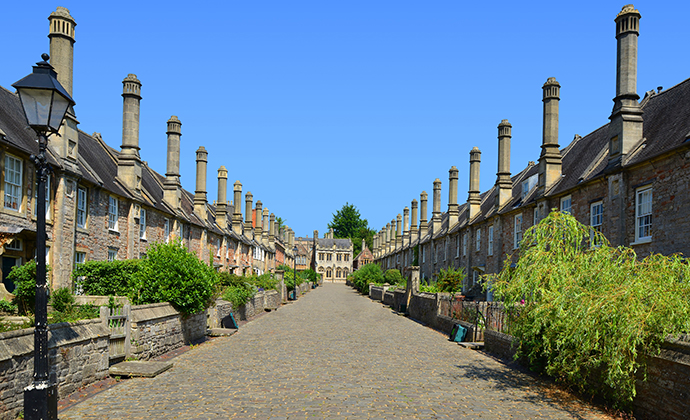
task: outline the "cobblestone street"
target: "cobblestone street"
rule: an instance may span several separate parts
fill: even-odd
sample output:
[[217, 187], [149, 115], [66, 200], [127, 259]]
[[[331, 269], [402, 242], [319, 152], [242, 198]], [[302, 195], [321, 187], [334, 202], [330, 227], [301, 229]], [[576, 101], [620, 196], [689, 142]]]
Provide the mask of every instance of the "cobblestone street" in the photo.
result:
[[325, 284], [290, 304], [246, 324], [234, 336], [215, 339], [175, 358], [173, 368], [153, 379], [129, 379], [59, 414], [61, 419], [208, 419], [251, 418], [272, 419], [331, 418], [363, 419], [372, 418], [433, 418], [448, 419], [507, 418], [514, 419], [559, 418], [596, 419], [609, 417], [585, 403], [549, 391], [552, 387], [526, 374], [514, 370], [480, 352], [465, 349], [448, 341], [446, 336], [392, 312], [389, 308], [360, 295], [343, 284]]

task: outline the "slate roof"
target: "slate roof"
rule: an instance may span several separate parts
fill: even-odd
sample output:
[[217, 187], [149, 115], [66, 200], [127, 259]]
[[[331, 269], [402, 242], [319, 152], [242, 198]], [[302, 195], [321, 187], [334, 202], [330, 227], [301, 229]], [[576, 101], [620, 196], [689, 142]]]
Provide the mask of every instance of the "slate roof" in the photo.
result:
[[337, 249], [345, 249], [352, 248], [352, 241], [348, 238], [344, 239], [318, 238], [318, 246], [322, 248], [331, 248], [335, 245]]

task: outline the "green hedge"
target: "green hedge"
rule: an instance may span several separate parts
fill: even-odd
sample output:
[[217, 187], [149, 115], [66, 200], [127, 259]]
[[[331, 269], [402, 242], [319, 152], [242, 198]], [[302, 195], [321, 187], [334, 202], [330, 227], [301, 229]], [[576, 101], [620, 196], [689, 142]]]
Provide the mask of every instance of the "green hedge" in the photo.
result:
[[73, 284], [81, 286], [83, 293], [87, 295], [116, 296], [128, 296], [132, 286], [130, 283], [135, 273], [139, 271], [140, 264], [143, 260], [118, 260], [113, 262], [103, 261], [89, 261], [82, 264], [78, 264], [73, 271], [72, 276]]
[[384, 275], [380, 267], [376, 263], [371, 263], [365, 265], [351, 274], [348, 279], [359, 292], [367, 295], [369, 292], [369, 283], [382, 283], [384, 280]]

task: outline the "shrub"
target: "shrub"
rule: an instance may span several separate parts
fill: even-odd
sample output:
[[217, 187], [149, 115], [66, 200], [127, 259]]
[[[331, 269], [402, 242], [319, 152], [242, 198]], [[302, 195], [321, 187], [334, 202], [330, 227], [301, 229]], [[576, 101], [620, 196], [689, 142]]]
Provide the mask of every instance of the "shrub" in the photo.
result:
[[82, 305], [75, 305], [63, 312], [52, 312], [49, 316], [49, 324], [65, 322], [74, 322], [80, 320], [98, 318], [100, 315], [100, 311], [99, 307], [89, 304]]
[[463, 266], [457, 269], [450, 267], [447, 270], [441, 269], [437, 276], [437, 286], [439, 291], [444, 292], [453, 293], [460, 292], [463, 286], [463, 282], [466, 276]]
[[255, 286], [259, 289], [268, 290], [272, 290], [277, 288], [278, 281], [271, 273], [265, 273], [259, 276], [252, 276], [247, 281]]
[[233, 309], [237, 309], [246, 304], [257, 292], [257, 287], [247, 282], [242, 283], [229, 286], [225, 289], [222, 295], [222, 298], [227, 301], [232, 303]]
[[12, 314], [13, 313], [17, 311], [18, 307], [9, 301], [3, 298], [4, 299], [0, 299], [0, 311]]
[[[34, 312], [35, 304], [36, 282], [36, 260], [31, 260], [20, 266], [13, 267], [7, 278], [14, 282], [16, 287], [13, 293], [14, 295], [13, 303], [18, 306], [20, 314], [30, 314]], [[50, 268], [46, 265], [46, 282]]]
[[74, 297], [68, 288], [60, 288], [55, 291], [52, 295], [50, 300], [54, 310], [60, 312], [69, 312], [73, 308], [75, 301]]
[[384, 281], [390, 284], [391, 285], [396, 285], [403, 282], [403, 278], [399, 270], [397, 269], [390, 269], [385, 272], [384, 277]]
[[299, 276], [308, 281], [316, 283], [318, 281], [319, 277], [317, 273], [314, 270], [310, 269], [306, 269], [306, 270], [299, 272]]
[[127, 296], [131, 288], [131, 280], [134, 275], [139, 269], [139, 265], [142, 260], [118, 260], [110, 262], [104, 261], [88, 261], [82, 264], [78, 264], [74, 269], [72, 275], [73, 284], [80, 285], [84, 294], [91, 295], [99, 295], [106, 296], [110, 295], [121, 296]]
[[639, 261], [634, 251], [626, 247], [611, 248], [604, 236], [581, 224], [568, 214], [552, 212], [545, 220], [526, 231], [520, 247], [520, 257], [514, 269], [510, 268], [509, 258], [492, 286], [509, 311], [512, 332], [519, 340], [518, 357], [525, 357], [533, 369], [545, 372], [586, 392], [607, 397], [615, 406], [628, 408], [635, 395], [636, 374], [644, 370], [643, 358], [658, 354], [662, 343], [667, 336], [690, 331], [690, 264], [679, 255], [667, 256], [651, 255]]
[[169, 243], [155, 243], [147, 250], [147, 257], [139, 262], [139, 269], [133, 274], [129, 296], [131, 302], [135, 304], [142, 304], [162, 302], [170, 302], [177, 310], [186, 315], [194, 314], [206, 309], [212, 302], [216, 289], [217, 275], [213, 268], [203, 263], [183, 246], [180, 240], [176, 240]]
[[380, 267], [375, 263], [371, 263], [365, 265], [361, 268], [353, 272], [348, 278], [357, 290], [364, 294], [368, 294], [369, 290], [369, 283], [381, 283], [384, 279], [383, 273]]

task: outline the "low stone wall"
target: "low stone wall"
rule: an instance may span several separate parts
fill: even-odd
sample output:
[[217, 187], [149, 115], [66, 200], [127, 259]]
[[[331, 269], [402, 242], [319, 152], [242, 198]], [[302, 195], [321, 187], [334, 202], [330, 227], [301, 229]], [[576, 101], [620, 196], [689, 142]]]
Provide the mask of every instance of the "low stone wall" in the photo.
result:
[[280, 307], [282, 298], [280, 292], [275, 290], [260, 291], [249, 301], [243, 306], [236, 310], [233, 307], [231, 303], [221, 299], [217, 299], [214, 306], [208, 309], [208, 317], [207, 324], [209, 328], [227, 328], [231, 327], [231, 323], [229, 315], [232, 313], [236, 321], [246, 320], [267, 310], [274, 310]]
[[387, 289], [387, 287], [385, 286], [375, 286], [371, 284], [370, 283], [369, 294], [370, 299], [379, 301], [383, 301], [383, 296]]
[[140, 360], [149, 360], [176, 349], [189, 342], [185, 340], [196, 335], [192, 332], [183, 333], [183, 324], [196, 330], [198, 323], [197, 315], [202, 315], [204, 320], [204, 334], [206, 325], [205, 318], [205, 313], [191, 316], [189, 322], [183, 322], [181, 314], [168, 303], [158, 303], [153, 304], [133, 306], [131, 310], [131, 342], [131, 355]]
[[[70, 323], [53, 324], [48, 326], [48, 343], [50, 374], [51, 380], [58, 384], [58, 396], [63, 397], [82, 387], [103, 379], [107, 376], [109, 364], [108, 352], [109, 330], [101, 318]], [[17, 418], [17, 414], [23, 410], [23, 389], [32, 382], [34, 350], [34, 328], [0, 333], [0, 420], [8, 420]]]
[[437, 301], [435, 294], [426, 293], [422, 292], [423, 293], [413, 293], [411, 297], [408, 312], [410, 317], [433, 327], [435, 325], [438, 312]]
[[486, 330], [484, 333], [484, 340], [485, 350], [500, 357], [513, 360], [516, 351], [513, 344], [514, 340], [513, 336], [498, 331], [490, 330]]
[[393, 291], [387, 290], [383, 292], [382, 302], [387, 305], [393, 307], [395, 303], [395, 297]]

